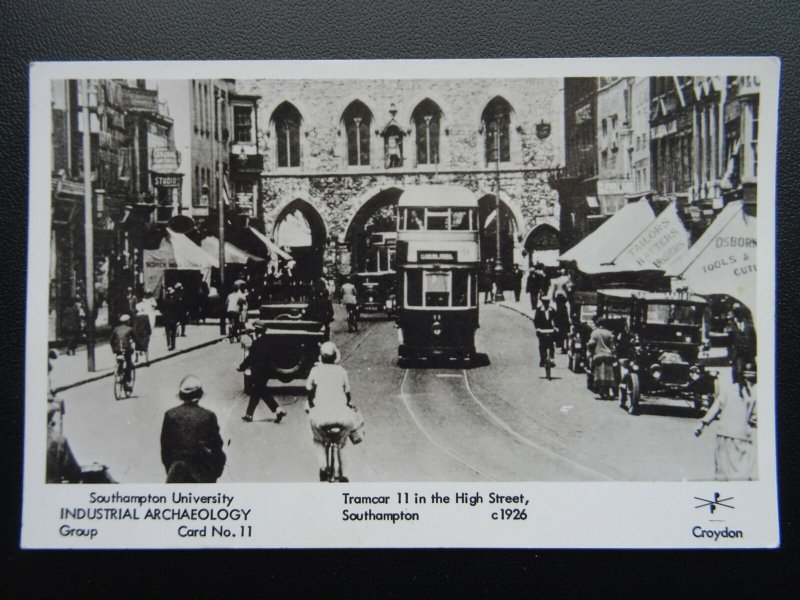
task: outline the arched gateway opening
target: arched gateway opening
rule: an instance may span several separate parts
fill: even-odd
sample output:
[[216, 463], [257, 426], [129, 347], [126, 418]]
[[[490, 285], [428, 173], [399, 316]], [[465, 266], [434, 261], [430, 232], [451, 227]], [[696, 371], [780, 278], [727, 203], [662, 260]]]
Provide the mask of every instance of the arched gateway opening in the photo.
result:
[[551, 225], [543, 223], [533, 228], [526, 237], [524, 243], [524, 249], [528, 262], [528, 266], [531, 267], [537, 263], [541, 263], [546, 266], [557, 266], [559, 253], [559, 233], [557, 229]]
[[402, 189], [393, 187], [380, 191], [363, 203], [352, 218], [345, 232], [345, 242], [349, 245], [351, 253], [350, 266], [352, 273], [371, 272], [385, 272], [394, 268], [394, 237], [396, 233], [396, 208]]
[[[479, 199], [479, 215], [481, 226], [481, 257], [484, 265], [496, 265], [498, 253], [497, 228], [497, 210], [496, 196], [492, 194], [487, 194]], [[512, 210], [501, 198], [500, 207], [500, 236], [499, 251], [500, 263], [505, 273], [510, 273], [514, 263], [514, 256], [515, 238], [518, 232], [517, 220]]]
[[324, 250], [327, 237], [327, 232], [325, 224], [319, 212], [309, 203], [301, 199], [295, 199], [284, 207], [277, 216], [273, 232], [274, 241], [282, 248], [287, 248], [296, 262], [294, 274], [298, 280], [309, 281], [320, 277], [322, 273]]

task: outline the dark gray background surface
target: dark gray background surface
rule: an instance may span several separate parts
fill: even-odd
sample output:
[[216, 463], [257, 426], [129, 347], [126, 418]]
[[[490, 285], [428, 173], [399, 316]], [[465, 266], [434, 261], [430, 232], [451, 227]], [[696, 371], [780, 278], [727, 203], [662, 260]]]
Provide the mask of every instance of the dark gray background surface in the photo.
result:
[[[743, 596], [746, 590], [790, 589], [796, 546], [798, 435], [798, 324], [795, 316], [798, 290], [798, 237], [793, 223], [800, 188], [798, 161], [800, 7], [797, 2], [691, 1], [562, 2], [447, 0], [435, 3], [420, 0], [296, 2], [138, 0], [64, 1], [4, 2], [0, 41], [3, 94], [0, 109], [2, 184], [0, 220], [0, 308], [3, 396], [0, 408], [5, 429], [2, 441], [4, 536], [3, 567], [31, 597], [60, 595], [65, 586], [95, 593], [129, 595], [126, 579], [162, 596], [172, 589], [206, 597], [274, 595], [279, 588], [294, 596], [387, 596], [399, 586], [416, 588], [418, 594], [453, 597], [469, 592], [482, 595], [542, 595], [546, 589], [595, 595], [604, 592], [626, 593], [654, 584], [674, 595], [692, 591]], [[59, 60], [227, 59], [662, 56], [670, 55], [775, 55], [783, 58], [778, 177], [778, 293], [779, 297], [778, 430], [783, 548], [780, 552], [449, 552], [425, 551], [371, 552], [150, 553], [136, 552], [19, 552], [18, 547], [21, 499], [25, 281], [27, 233], [27, 68], [30, 61]], [[338, 584], [321, 585], [317, 578], [326, 573]]]

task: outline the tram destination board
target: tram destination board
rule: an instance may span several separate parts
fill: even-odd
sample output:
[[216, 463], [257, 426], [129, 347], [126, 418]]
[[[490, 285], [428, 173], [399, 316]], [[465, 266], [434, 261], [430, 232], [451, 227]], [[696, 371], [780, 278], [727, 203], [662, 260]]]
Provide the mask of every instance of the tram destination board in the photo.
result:
[[775, 320], [775, 240], [776, 164], [779, 61], [772, 58], [665, 58], [495, 60], [34, 63], [30, 70], [30, 171], [23, 510], [21, 545], [30, 549], [411, 547], [416, 548], [762, 548], [779, 546], [776, 473]]
[[457, 258], [457, 253], [453, 251], [418, 251], [417, 256], [419, 262], [432, 263], [443, 263], [456, 262]]

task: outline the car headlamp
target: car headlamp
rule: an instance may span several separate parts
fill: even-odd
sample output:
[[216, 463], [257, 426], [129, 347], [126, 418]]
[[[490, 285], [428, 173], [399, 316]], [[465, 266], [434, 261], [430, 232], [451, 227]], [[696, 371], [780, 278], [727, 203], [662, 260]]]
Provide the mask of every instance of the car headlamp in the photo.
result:
[[440, 322], [439, 321], [435, 321], [431, 327], [431, 331], [433, 335], [439, 337], [442, 333], [442, 326]]
[[696, 365], [692, 365], [689, 370], [689, 376], [693, 381], [697, 381], [701, 376], [701, 369]]
[[654, 380], [660, 380], [662, 376], [662, 369], [660, 364], [656, 363], [650, 366], [650, 373]]

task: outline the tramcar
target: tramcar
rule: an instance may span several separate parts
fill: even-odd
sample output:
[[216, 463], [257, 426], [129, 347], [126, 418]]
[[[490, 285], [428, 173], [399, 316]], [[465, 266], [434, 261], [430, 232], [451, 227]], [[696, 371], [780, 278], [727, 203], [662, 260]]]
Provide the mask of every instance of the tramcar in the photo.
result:
[[479, 325], [478, 292], [480, 262], [478, 204], [476, 196], [467, 189], [455, 186], [430, 185], [407, 188], [399, 198], [396, 251], [397, 289], [397, 322], [399, 330], [399, 355], [402, 360], [437, 358], [472, 360], [475, 356], [475, 334]]
[[385, 312], [388, 318], [395, 314], [395, 289], [396, 275], [395, 266], [396, 232], [380, 232], [371, 234], [367, 244], [364, 263], [364, 270], [355, 274], [354, 278], [358, 293], [360, 312]]

